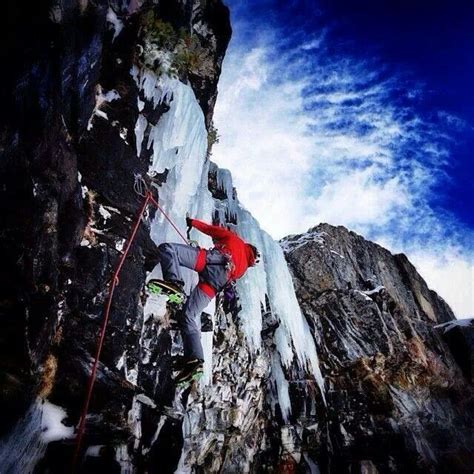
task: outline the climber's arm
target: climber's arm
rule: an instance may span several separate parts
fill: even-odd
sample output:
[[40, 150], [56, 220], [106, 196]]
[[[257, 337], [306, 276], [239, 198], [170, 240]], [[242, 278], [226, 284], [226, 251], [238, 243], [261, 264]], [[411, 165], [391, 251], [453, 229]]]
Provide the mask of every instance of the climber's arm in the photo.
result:
[[220, 239], [231, 236], [234, 234], [232, 232], [222, 227], [218, 226], [210, 225], [202, 221], [195, 219], [189, 219], [188, 223], [193, 227], [202, 232], [210, 236], [215, 239]]

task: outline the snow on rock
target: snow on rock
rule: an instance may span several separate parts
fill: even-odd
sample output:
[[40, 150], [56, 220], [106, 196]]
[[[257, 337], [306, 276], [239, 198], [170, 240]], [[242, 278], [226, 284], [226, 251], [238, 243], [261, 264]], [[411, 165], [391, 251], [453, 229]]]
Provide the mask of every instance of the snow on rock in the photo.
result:
[[129, 474], [134, 472], [134, 461], [132, 455], [130, 454], [128, 446], [125, 443], [116, 447], [115, 452], [115, 460], [119, 463], [120, 467], [120, 472], [124, 474]]
[[44, 442], [47, 443], [58, 440], [72, 438], [74, 435], [74, 427], [67, 427], [61, 422], [68, 416], [63, 409], [45, 400], [42, 405], [42, 424], [41, 422], [42, 430], [41, 437]]
[[162, 320], [166, 314], [166, 310], [167, 296], [161, 296], [151, 295], [147, 297], [146, 302], [144, 308], [144, 323], [149, 319], [148, 318], [152, 317], [158, 320]]
[[53, 441], [72, 438], [74, 434], [74, 427], [67, 427], [62, 423], [67, 415], [63, 409], [45, 400], [38, 400], [34, 402], [8, 435], [0, 441], [0, 472], [11, 473], [32, 473], [36, 465], [43, 456], [49, 443]]
[[112, 215], [104, 206], [100, 205], [99, 208], [99, 213], [105, 221], [111, 217]]
[[444, 329], [444, 333], [445, 333], [457, 327], [474, 327], [474, 318], [466, 318], [464, 319], [460, 319], [451, 321], [433, 326], [436, 328]]
[[345, 258], [344, 256], [336, 251], [331, 249], [330, 252], [338, 256], [343, 259]]
[[112, 90], [105, 92], [100, 84], [98, 84], [96, 90], [96, 97], [95, 106], [93, 111], [88, 121], [87, 130], [90, 131], [93, 126], [93, 121], [96, 116], [100, 117], [108, 121], [108, 115], [100, 108], [105, 104], [112, 101], [120, 99], [120, 95], [116, 90]]
[[378, 285], [377, 287], [372, 290], [363, 291], [364, 294], [368, 296], [373, 295], [380, 292], [386, 288], [382, 285]]
[[285, 238], [280, 241], [280, 245], [285, 253], [287, 252], [289, 253], [294, 251], [304, 246], [310, 242], [314, 242], [319, 245], [324, 245], [324, 238], [325, 232], [310, 232], [300, 235], [291, 235]]
[[99, 457], [100, 455], [101, 449], [105, 446], [103, 445], [93, 445], [95, 446], [90, 446], [87, 448], [85, 456], [95, 457]]
[[114, 31], [113, 41], [114, 40], [115, 40], [118, 35], [119, 35], [123, 28], [123, 24], [121, 20], [117, 17], [117, 15], [114, 10], [110, 7], [109, 8], [106, 17], [107, 22], [111, 25]]

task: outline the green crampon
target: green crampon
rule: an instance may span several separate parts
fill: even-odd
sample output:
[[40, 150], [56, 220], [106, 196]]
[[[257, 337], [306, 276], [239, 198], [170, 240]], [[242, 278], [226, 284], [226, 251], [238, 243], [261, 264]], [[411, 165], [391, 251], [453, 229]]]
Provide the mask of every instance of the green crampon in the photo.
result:
[[158, 285], [154, 283], [150, 283], [148, 284], [147, 285], [147, 290], [152, 294], [158, 295], [162, 293], [162, 288]]
[[151, 282], [149, 284], [148, 282], [147, 287], [146, 287], [150, 294], [157, 295], [161, 295], [163, 294], [167, 296], [170, 303], [179, 305], [183, 303], [184, 301], [184, 297], [182, 294], [178, 293], [170, 293], [166, 291], [158, 284]]
[[184, 300], [184, 298], [181, 294], [175, 293], [167, 294], [169, 302], [173, 303], [174, 304], [182, 304]]
[[176, 384], [178, 388], [179, 387], [182, 388], [195, 381], [199, 381], [202, 377], [203, 375], [203, 371], [201, 370], [193, 374], [191, 378], [182, 382]]

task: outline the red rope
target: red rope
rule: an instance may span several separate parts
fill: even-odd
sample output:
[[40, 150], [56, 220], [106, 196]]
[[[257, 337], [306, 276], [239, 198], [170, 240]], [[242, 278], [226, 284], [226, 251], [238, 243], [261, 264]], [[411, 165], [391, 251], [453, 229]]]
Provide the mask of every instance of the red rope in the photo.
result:
[[157, 207], [167, 220], [176, 231], [186, 244], [188, 244], [188, 240], [187, 239], [181, 232], [166, 213], [165, 212], [157, 201], [150, 195], [150, 199], [153, 204]]
[[108, 323], [115, 288], [119, 282], [119, 275], [132, 244], [135, 238], [142, 218], [149, 202], [152, 202], [160, 211], [182, 239], [187, 244], [188, 242], [186, 238], [180, 231], [174, 223], [161, 207], [157, 200], [154, 199], [151, 193], [148, 190], [144, 197], [144, 200], [140, 209], [124, 250], [119, 260], [112, 277], [110, 284], [108, 296], [104, 309], [104, 316], [98, 339], [96, 352], [90, 376], [88, 382], [87, 390], [85, 400], [81, 412], [80, 421], [77, 430], [76, 442], [72, 466], [72, 470], [74, 473], [78, 460], [85, 428], [85, 423], [96, 377], [98, 365], [104, 341], [106, 328]]
[[121, 270], [137, 232], [143, 215], [150, 200], [153, 199], [151, 194], [148, 192], [139, 211], [133, 228], [121, 257], [119, 260], [110, 283], [108, 297], [104, 309], [104, 316], [102, 325], [100, 330], [95, 357], [88, 383], [86, 395], [81, 414], [79, 425], [77, 430], [76, 443], [72, 465], [74, 473], [78, 459], [85, 427], [85, 423], [96, 377], [98, 364], [104, 340], [106, 328], [109, 318], [114, 291], [118, 283], [118, 276]]

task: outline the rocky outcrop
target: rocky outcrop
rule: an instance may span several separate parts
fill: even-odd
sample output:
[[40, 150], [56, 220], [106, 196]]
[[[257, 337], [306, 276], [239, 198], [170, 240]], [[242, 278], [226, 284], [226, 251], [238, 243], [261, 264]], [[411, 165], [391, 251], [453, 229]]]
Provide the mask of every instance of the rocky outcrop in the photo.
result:
[[[287, 372], [311, 385], [315, 394], [323, 387], [313, 340], [304, 338], [309, 331], [297, 303], [282, 250], [239, 203], [229, 173], [209, 163], [209, 148], [215, 138], [211, 120], [221, 62], [230, 34], [227, 10], [220, 1], [124, 2], [55, 2], [32, 11], [28, 4], [16, 6], [6, 25], [21, 25], [11, 33], [13, 71], [3, 77], [6, 104], [11, 104], [15, 114], [3, 116], [1, 137], [5, 160], [1, 163], [2, 247], [2, 405], [7, 416], [1, 421], [0, 462], [5, 472], [70, 472], [74, 432], [83, 402], [111, 276], [142, 200], [134, 183], [147, 185], [183, 232], [186, 211], [203, 220], [233, 224], [241, 235], [259, 245], [267, 261], [240, 283], [232, 302], [213, 306], [214, 332], [202, 335], [206, 355], [205, 378], [198, 387], [177, 390], [172, 381], [172, 358], [181, 351], [180, 333], [172, 329], [162, 303], [142, 293], [148, 271], [156, 271], [156, 243], [180, 239], [170, 225], [150, 206], [121, 274], [114, 298], [88, 415], [79, 466], [82, 472], [172, 472], [176, 471], [245, 472], [254, 469], [272, 470], [280, 461], [280, 444], [290, 445], [291, 428], [282, 428], [290, 413]], [[204, 247], [213, 244], [207, 237], [195, 236]], [[188, 290], [196, 276], [186, 275]]]
[[[78, 0], [65, 2], [10, 3], [2, 20], [4, 62], [10, 69], [2, 75], [1, 145], [2, 149], [0, 201], [2, 218], [1, 243], [1, 398], [3, 413], [0, 435], [23, 426], [25, 431], [41, 430], [41, 418], [31, 406], [46, 399], [66, 410], [68, 426], [77, 424], [112, 268], [117, 261], [142, 198], [134, 192], [134, 177], [149, 172], [150, 148], [138, 149], [135, 131], [139, 117], [151, 127], [169, 110], [172, 94], [158, 104], [149, 101], [134, 74], [134, 68], [154, 74], [158, 59], [150, 66], [145, 65], [142, 54], [145, 44], [179, 59], [179, 71], [160, 71], [170, 81], [183, 81], [196, 96], [209, 127], [216, 96], [216, 86], [225, 49], [230, 38], [229, 10], [219, 1], [151, 2], [138, 0], [99, 2]], [[155, 246], [148, 233], [154, 213], [150, 213], [120, 277], [120, 288], [115, 299], [87, 427], [85, 446], [105, 444], [102, 455], [88, 460], [83, 468], [88, 472], [96, 465], [112, 469], [128, 464], [141, 465], [168, 448], [167, 462], [172, 466], [179, 462], [182, 419], [170, 421], [163, 429], [168, 434], [145, 459], [133, 459], [133, 441], [128, 453], [127, 442], [138, 428], [132, 419], [139, 403], [135, 397], [153, 395], [159, 406], [146, 413], [151, 427], [135, 450], [148, 451], [161, 416], [159, 408], [175, 395], [169, 390], [171, 333], [159, 329], [152, 319], [145, 325], [141, 295], [146, 273], [156, 262]], [[51, 442], [41, 465], [42, 471], [61, 472], [70, 464], [71, 450], [67, 443]], [[153, 334], [153, 349], [148, 356], [151, 369], [138, 383], [136, 376], [142, 357], [141, 341], [149, 333]], [[1, 454], [19, 449], [18, 458], [0, 464], [9, 472], [16, 472], [23, 452], [16, 441], [8, 438]], [[156, 24], [179, 42], [179, 50], [158, 44], [167, 38], [150, 38]], [[22, 472], [28, 472], [45, 451], [30, 445], [31, 460], [22, 461]], [[167, 179], [165, 174], [154, 177], [155, 187]], [[30, 443], [42, 444], [39, 438]]]
[[[469, 351], [473, 349], [472, 343], [458, 333], [457, 342], [435, 325], [454, 319], [451, 309], [435, 292], [431, 291], [404, 254], [393, 255], [385, 249], [344, 228], [321, 224], [305, 234], [286, 238], [282, 242], [294, 279], [298, 299], [317, 343], [318, 352], [327, 390], [324, 418], [316, 429], [321, 449], [317, 457], [324, 472], [351, 472], [355, 469], [365, 472], [469, 472], [474, 467], [473, 436], [473, 393], [472, 380], [464, 368], [470, 365]], [[460, 345], [464, 348], [463, 356], [459, 357]]]
[[[454, 318], [448, 306], [429, 289], [404, 256], [397, 256], [343, 229], [324, 225], [302, 236], [289, 237], [283, 244], [294, 278], [293, 282], [282, 250], [240, 204], [229, 173], [209, 161], [209, 151], [217, 136], [211, 121], [222, 60], [230, 35], [228, 10], [220, 0], [50, 1], [32, 4], [8, 2], [7, 15], [2, 18], [7, 70], [2, 76], [0, 200], [2, 218], [0, 288], [0, 351], [2, 419], [0, 427], [0, 471], [11, 473], [70, 472], [74, 433], [84, 398], [111, 276], [142, 200], [140, 188], [147, 185], [183, 233], [185, 212], [205, 220], [228, 225], [261, 250], [264, 261], [238, 282], [234, 295], [209, 307], [214, 331], [204, 333], [205, 377], [201, 383], [178, 390], [172, 380], [172, 359], [181, 352], [180, 333], [172, 328], [163, 299], [144, 294], [144, 283], [151, 273], [158, 276], [156, 244], [180, 240], [175, 231], [153, 207], [148, 208], [118, 281], [88, 415], [78, 471], [88, 472], [354, 472], [443, 471], [448, 464], [459, 473], [471, 466], [469, 405], [471, 401], [472, 354], [465, 326], [445, 333], [432, 327]], [[188, 290], [197, 280], [191, 271], [185, 276]], [[193, 235], [203, 247], [213, 243], [205, 236]]]

